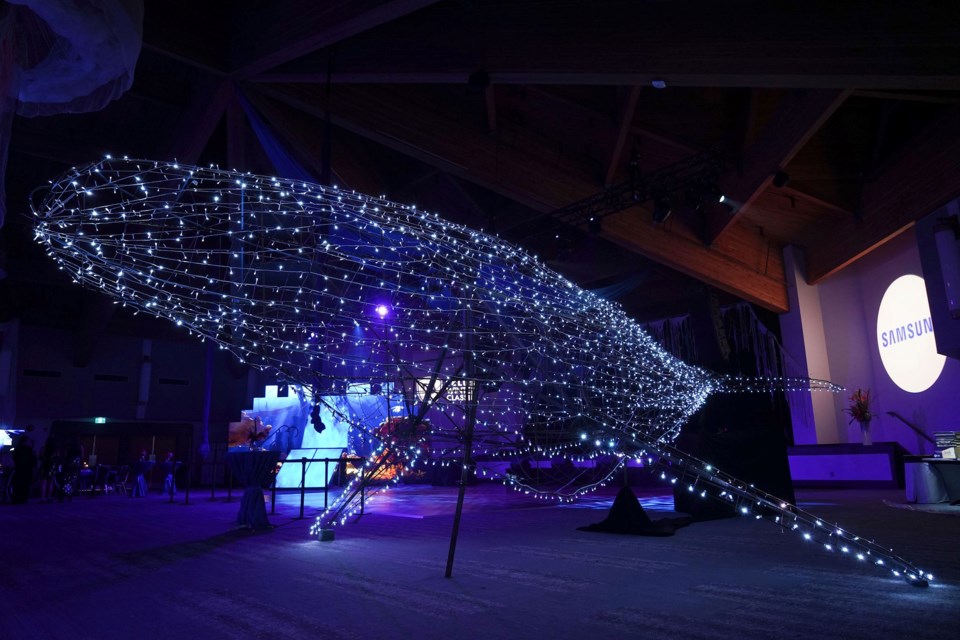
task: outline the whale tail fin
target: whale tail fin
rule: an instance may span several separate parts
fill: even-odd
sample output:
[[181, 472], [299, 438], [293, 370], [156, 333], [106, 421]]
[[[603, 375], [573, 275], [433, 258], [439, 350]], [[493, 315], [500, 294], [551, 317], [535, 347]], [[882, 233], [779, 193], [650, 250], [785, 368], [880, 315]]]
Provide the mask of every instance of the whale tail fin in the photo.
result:
[[843, 392], [843, 387], [829, 381], [813, 378], [794, 376], [754, 376], [725, 375], [718, 376], [714, 393], [761, 393], [779, 391], [787, 392], [800, 391], [824, 391], [836, 393]]
[[738, 515], [758, 520], [766, 520], [778, 526], [781, 531], [797, 534], [801, 541], [819, 552], [830, 553], [886, 571], [914, 586], [926, 586], [932, 576], [873, 540], [868, 540], [799, 508], [795, 505], [773, 496], [665, 443], [647, 443], [647, 455], [656, 455], [661, 478], [704, 499], [714, 499], [730, 505]]

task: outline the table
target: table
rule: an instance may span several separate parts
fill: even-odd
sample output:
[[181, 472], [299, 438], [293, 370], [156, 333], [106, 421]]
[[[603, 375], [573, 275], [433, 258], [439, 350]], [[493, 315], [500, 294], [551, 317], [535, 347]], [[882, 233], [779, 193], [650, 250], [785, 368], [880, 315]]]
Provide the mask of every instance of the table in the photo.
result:
[[906, 460], [905, 469], [906, 493], [907, 501], [925, 504], [948, 502], [952, 504], [960, 504], [960, 460], [939, 458], [919, 457]]
[[76, 489], [77, 493], [81, 493], [89, 491], [92, 495], [92, 488], [94, 472], [91, 468], [81, 468], [77, 475], [78, 480]]
[[245, 488], [237, 518], [237, 524], [254, 529], [264, 529], [272, 526], [267, 519], [263, 493], [263, 485], [275, 469], [280, 455], [280, 451], [251, 451], [235, 450], [228, 452], [227, 457], [228, 464], [235, 479]]
[[174, 462], [166, 462], [162, 463], [162, 468], [165, 475], [163, 493], [170, 496], [172, 498], [177, 492], [175, 480], [175, 475], [181, 464], [178, 460]]
[[148, 486], [145, 478], [145, 474], [149, 473], [155, 463], [148, 460], [134, 461], [130, 466], [131, 472], [135, 477], [130, 497], [145, 497], [148, 493]]
[[935, 472], [939, 474], [942, 483], [946, 494], [946, 501], [948, 501], [953, 505], [960, 504], [960, 460], [943, 458], [924, 458], [924, 462], [931, 466]]

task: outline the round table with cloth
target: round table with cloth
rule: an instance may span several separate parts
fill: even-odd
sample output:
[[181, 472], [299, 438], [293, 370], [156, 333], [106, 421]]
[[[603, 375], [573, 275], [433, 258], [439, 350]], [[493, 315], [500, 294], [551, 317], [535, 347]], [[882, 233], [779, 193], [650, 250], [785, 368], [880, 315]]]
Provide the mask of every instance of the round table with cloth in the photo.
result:
[[227, 452], [227, 460], [232, 473], [237, 482], [245, 487], [237, 519], [237, 524], [254, 529], [264, 529], [272, 526], [267, 519], [263, 493], [263, 485], [275, 469], [280, 455], [279, 451], [246, 451], [240, 450]]
[[155, 461], [146, 460], [134, 461], [130, 466], [131, 474], [134, 475], [134, 482], [130, 497], [145, 497], [148, 493], [148, 486], [145, 477], [153, 467]]

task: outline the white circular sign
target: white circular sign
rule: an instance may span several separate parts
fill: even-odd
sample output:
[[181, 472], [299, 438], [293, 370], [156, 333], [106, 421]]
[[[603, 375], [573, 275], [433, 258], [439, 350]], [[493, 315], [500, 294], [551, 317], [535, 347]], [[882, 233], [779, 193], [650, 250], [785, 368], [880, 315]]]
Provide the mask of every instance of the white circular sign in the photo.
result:
[[882, 363], [891, 380], [900, 388], [911, 393], [919, 393], [931, 387], [939, 377], [947, 358], [937, 352], [934, 332], [924, 280], [917, 275], [905, 275], [895, 280], [887, 289], [882, 299], [877, 316], [877, 341]]

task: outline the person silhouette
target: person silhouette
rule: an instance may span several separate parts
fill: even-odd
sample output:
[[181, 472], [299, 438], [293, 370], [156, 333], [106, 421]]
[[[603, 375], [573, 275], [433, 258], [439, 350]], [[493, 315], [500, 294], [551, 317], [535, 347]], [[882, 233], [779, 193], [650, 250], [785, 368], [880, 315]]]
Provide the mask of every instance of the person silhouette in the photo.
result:
[[163, 469], [165, 473], [164, 488], [164, 493], [172, 498], [172, 496], [176, 494], [175, 473], [177, 465], [173, 452], [168, 452], [168, 453], [163, 464]]
[[55, 478], [58, 465], [62, 463], [54, 436], [51, 434], [47, 438], [41, 450], [40, 457], [40, 496], [41, 502], [52, 502], [56, 484]]
[[34, 476], [34, 472], [37, 465], [37, 457], [33, 447], [33, 441], [28, 435], [22, 435], [12, 453], [14, 468], [14, 473], [12, 479], [12, 490], [11, 501], [15, 504], [25, 504], [28, 499]]

